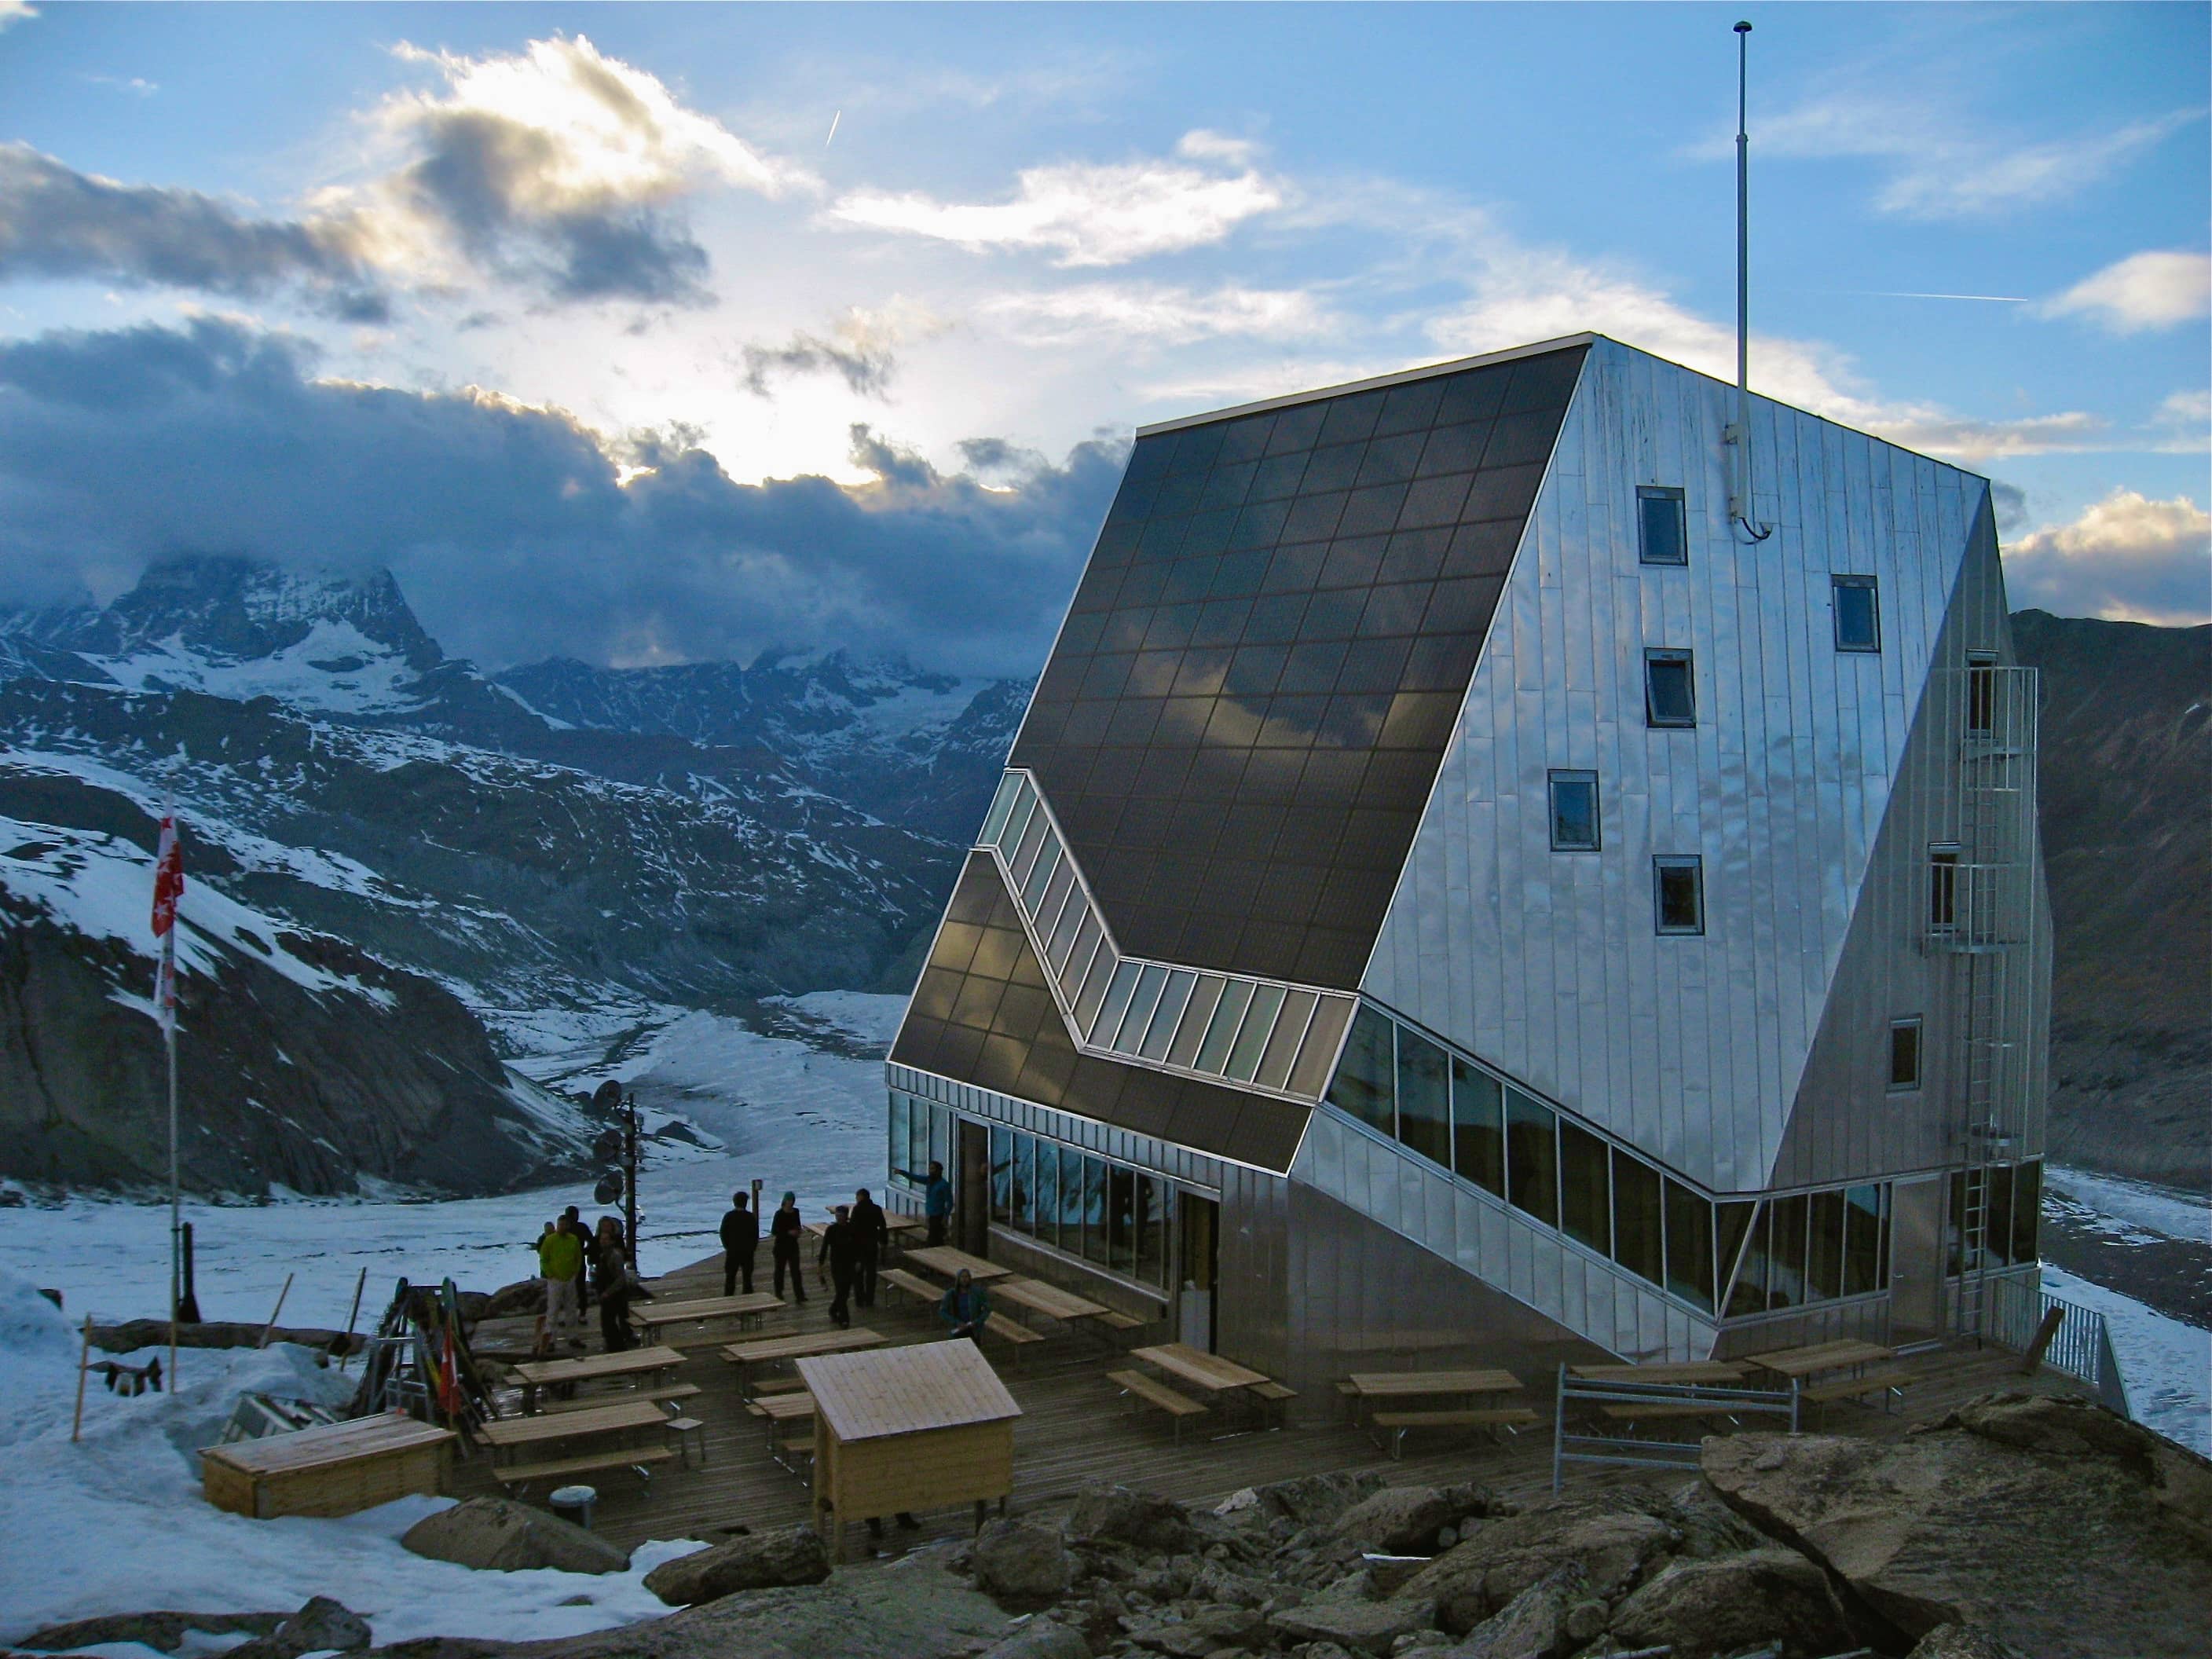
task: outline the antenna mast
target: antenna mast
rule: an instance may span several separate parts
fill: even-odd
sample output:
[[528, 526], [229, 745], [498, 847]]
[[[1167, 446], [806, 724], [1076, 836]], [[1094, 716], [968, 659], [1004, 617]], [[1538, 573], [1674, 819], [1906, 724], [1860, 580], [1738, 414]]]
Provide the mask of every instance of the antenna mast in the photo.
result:
[[1739, 40], [1739, 126], [1735, 139], [1737, 170], [1737, 375], [1735, 421], [1724, 430], [1724, 440], [1735, 447], [1729, 511], [1732, 521], [1741, 526], [1755, 544], [1771, 535], [1771, 528], [1753, 524], [1750, 516], [1752, 510], [1751, 447], [1748, 428], [1747, 362], [1748, 311], [1747, 167], [1747, 131], [1746, 88], [1747, 76], [1747, 36], [1753, 27], [1748, 21], [1739, 21], [1733, 27]]

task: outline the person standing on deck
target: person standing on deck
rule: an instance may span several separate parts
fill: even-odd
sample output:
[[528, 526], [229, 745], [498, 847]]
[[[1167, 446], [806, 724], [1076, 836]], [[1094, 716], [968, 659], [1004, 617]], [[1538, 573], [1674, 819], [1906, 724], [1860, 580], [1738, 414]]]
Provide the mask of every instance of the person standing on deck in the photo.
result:
[[741, 1274], [744, 1293], [750, 1295], [754, 1291], [753, 1275], [759, 1232], [757, 1218], [749, 1206], [747, 1194], [742, 1191], [732, 1194], [732, 1207], [720, 1220], [720, 1235], [725, 1255], [724, 1297], [735, 1295], [735, 1286]]
[[835, 1294], [829, 1310], [832, 1322], [842, 1327], [850, 1326], [849, 1309], [860, 1252], [860, 1231], [850, 1217], [850, 1206], [836, 1206], [834, 1219], [824, 1232], [817, 1253], [817, 1272], [826, 1261]]
[[630, 1297], [629, 1255], [623, 1246], [622, 1224], [617, 1218], [607, 1216], [600, 1218], [592, 1266], [592, 1282], [599, 1301], [601, 1329], [605, 1352], [621, 1352], [635, 1346], [635, 1339], [629, 1328], [626, 1315]]
[[787, 1191], [782, 1196], [781, 1205], [771, 1218], [770, 1227], [775, 1292], [781, 1297], [785, 1292], [785, 1277], [788, 1268], [792, 1286], [791, 1299], [799, 1305], [805, 1305], [804, 1276], [799, 1243], [805, 1227], [796, 1206], [795, 1194]]
[[924, 1188], [924, 1212], [927, 1225], [927, 1246], [933, 1249], [945, 1244], [954, 1202], [953, 1191], [941, 1162], [933, 1161], [928, 1164], [927, 1176], [917, 1176], [914, 1171], [900, 1171], [909, 1179], [921, 1181]]
[[592, 1231], [583, 1221], [578, 1206], [571, 1204], [563, 1210], [558, 1224], [575, 1237], [580, 1248], [581, 1264], [575, 1282], [579, 1318], [590, 1309], [589, 1267], [595, 1247]]
[[872, 1199], [868, 1188], [858, 1188], [850, 1218], [860, 1237], [854, 1300], [863, 1308], [874, 1306], [880, 1261], [889, 1246], [890, 1231], [884, 1212]]
[[538, 1256], [546, 1292], [546, 1324], [549, 1337], [556, 1341], [573, 1336], [581, 1318], [576, 1288], [586, 1262], [582, 1240], [562, 1223], [550, 1224], [538, 1242]]

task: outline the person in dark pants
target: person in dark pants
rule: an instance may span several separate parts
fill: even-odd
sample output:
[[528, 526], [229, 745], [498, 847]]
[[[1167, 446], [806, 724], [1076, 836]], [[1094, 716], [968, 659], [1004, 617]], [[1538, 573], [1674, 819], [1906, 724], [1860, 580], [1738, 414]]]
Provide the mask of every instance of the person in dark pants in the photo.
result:
[[829, 1311], [833, 1322], [842, 1327], [850, 1326], [849, 1309], [860, 1252], [860, 1231], [850, 1218], [850, 1206], [836, 1206], [834, 1220], [824, 1232], [817, 1254], [817, 1271], [825, 1261], [835, 1292]]
[[635, 1340], [629, 1328], [626, 1316], [631, 1292], [629, 1282], [629, 1255], [623, 1246], [621, 1223], [611, 1215], [600, 1219], [592, 1256], [592, 1281], [599, 1303], [601, 1332], [606, 1352], [623, 1352], [635, 1346]]
[[784, 1296], [787, 1268], [792, 1283], [791, 1299], [800, 1306], [806, 1303], [799, 1244], [805, 1226], [796, 1206], [794, 1193], [786, 1191], [780, 1207], [771, 1218], [770, 1227], [775, 1292], [780, 1297]]
[[952, 1338], [966, 1338], [981, 1346], [981, 1334], [988, 1323], [991, 1312], [988, 1290], [973, 1281], [969, 1269], [961, 1269], [939, 1306], [939, 1317], [948, 1325]]
[[590, 1284], [589, 1264], [595, 1247], [592, 1231], [581, 1218], [579, 1206], [571, 1204], [563, 1210], [559, 1224], [576, 1237], [581, 1249], [585, 1265], [576, 1281], [579, 1317], [590, 1310]]
[[753, 1275], [759, 1232], [757, 1218], [749, 1206], [747, 1194], [741, 1191], [732, 1194], [732, 1207], [720, 1221], [720, 1236], [725, 1255], [724, 1297], [736, 1295], [736, 1285], [741, 1274], [744, 1293], [753, 1293]]
[[854, 1298], [860, 1307], [872, 1307], [875, 1304], [878, 1276], [881, 1258], [889, 1247], [890, 1231], [884, 1212], [872, 1199], [868, 1188], [858, 1188], [850, 1218], [860, 1237]]
[[921, 1180], [924, 1188], [924, 1213], [927, 1224], [927, 1244], [931, 1249], [941, 1246], [945, 1243], [949, 1223], [954, 1206], [953, 1190], [940, 1162], [933, 1161], [928, 1164], [927, 1176], [917, 1176], [913, 1171], [901, 1171], [910, 1180]]

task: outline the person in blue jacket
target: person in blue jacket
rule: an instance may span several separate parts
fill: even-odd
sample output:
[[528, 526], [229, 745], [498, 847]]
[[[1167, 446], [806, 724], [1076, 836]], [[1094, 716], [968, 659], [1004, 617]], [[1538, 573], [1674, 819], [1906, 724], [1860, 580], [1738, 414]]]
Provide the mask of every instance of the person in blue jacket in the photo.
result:
[[945, 1175], [943, 1164], [933, 1160], [928, 1165], [927, 1176], [918, 1176], [914, 1171], [902, 1171], [909, 1180], [921, 1180], [924, 1188], [924, 1213], [927, 1226], [927, 1247], [933, 1248], [945, 1244], [954, 1202], [952, 1186]]

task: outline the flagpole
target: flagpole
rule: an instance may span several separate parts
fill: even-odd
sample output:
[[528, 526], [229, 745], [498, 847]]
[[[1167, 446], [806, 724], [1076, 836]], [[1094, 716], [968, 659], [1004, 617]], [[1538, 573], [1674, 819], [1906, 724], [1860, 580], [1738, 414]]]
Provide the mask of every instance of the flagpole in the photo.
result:
[[172, 1005], [165, 1010], [165, 1047], [167, 1061], [169, 1169], [171, 1185], [171, 1237], [172, 1273], [169, 1329], [169, 1372], [173, 1391], [177, 1368], [178, 1316], [182, 1294], [180, 1192], [179, 1151], [179, 1107], [174, 998], [174, 925], [164, 933], [162, 975], [164, 990]]

